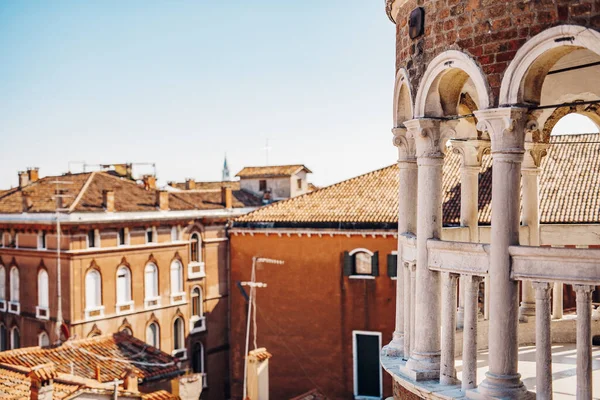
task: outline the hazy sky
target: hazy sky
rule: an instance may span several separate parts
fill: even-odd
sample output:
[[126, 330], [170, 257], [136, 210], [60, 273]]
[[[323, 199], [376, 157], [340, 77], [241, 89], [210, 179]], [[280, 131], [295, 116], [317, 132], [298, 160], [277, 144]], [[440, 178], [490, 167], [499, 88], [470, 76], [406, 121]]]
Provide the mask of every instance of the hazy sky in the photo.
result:
[[363, 0], [196, 0], [192, 1], [77, 1], [1, 2], [0, 7], [0, 188], [17, 185], [17, 170], [36, 165], [44, 175], [66, 172], [69, 160], [93, 163], [156, 162], [160, 181], [194, 178], [201, 180], [219, 180], [225, 151], [233, 174], [248, 165], [265, 164], [265, 139], [271, 139], [270, 164], [305, 163], [314, 173], [311, 180], [322, 186], [393, 163], [397, 154], [391, 142], [395, 26], [386, 17], [383, 0]]

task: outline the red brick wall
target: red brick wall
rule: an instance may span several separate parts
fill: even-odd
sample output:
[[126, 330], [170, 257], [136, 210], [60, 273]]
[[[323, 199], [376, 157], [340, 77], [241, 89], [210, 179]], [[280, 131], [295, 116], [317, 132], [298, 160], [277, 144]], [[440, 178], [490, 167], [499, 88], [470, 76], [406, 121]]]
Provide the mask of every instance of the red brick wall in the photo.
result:
[[[313, 235], [309, 237], [266, 235], [257, 233], [253, 236], [231, 235], [231, 349], [233, 382], [232, 387], [233, 398], [241, 398], [242, 390], [247, 305], [235, 282], [249, 280], [252, 257], [256, 255], [284, 260], [285, 265], [266, 265], [257, 272], [257, 280], [268, 284], [267, 288], [257, 289], [258, 325], [258, 347], [266, 347], [273, 356], [270, 362], [270, 394], [272, 398], [281, 399], [293, 397], [317, 387], [330, 399], [352, 399], [353, 386], [352, 330], [382, 331], [382, 346], [390, 342], [394, 327], [395, 297], [395, 282], [387, 276], [387, 255], [397, 248], [394, 236], [378, 237]], [[379, 252], [380, 276], [374, 280], [350, 280], [342, 275], [342, 253], [360, 247]], [[383, 372], [384, 396], [392, 396], [392, 383], [389, 375]]]
[[[396, 68], [406, 67], [409, 73], [414, 94], [417, 90], [420, 78], [425, 71], [428, 64], [435, 56], [449, 49], [462, 50], [474, 58], [486, 75], [491, 91], [490, 105], [497, 106], [500, 86], [503, 74], [518, 49], [530, 38], [550, 27], [561, 24], [570, 24], [586, 26], [596, 29], [600, 28], [600, 0], [509, 0], [505, 1], [491, 0], [408, 0], [400, 9], [397, 18], [397, 57]], [[418, 6], [425, 8], [425, 34], [411, 41], [408, 32], [408, 17], [413, 9]]]

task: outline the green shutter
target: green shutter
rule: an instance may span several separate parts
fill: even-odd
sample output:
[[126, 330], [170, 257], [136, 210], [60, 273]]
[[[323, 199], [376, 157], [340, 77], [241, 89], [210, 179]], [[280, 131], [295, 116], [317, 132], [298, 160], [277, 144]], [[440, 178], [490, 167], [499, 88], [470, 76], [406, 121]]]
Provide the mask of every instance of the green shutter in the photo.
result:
[[346, 250], [343, 255], [343, 274], [344, 276], [348, 276], [353, 275], [354, 269], [353, 256], [350, 256], [348, 252]]
[[375, 276], [379, 276], [379, 268], [378, 255], [378, 251], [375, 251], [372, 257], [372, 275]]
[[397, 254], [388, 254], [387, 259], [387, 273], [390, 278], [395, 277], [397, 277]]

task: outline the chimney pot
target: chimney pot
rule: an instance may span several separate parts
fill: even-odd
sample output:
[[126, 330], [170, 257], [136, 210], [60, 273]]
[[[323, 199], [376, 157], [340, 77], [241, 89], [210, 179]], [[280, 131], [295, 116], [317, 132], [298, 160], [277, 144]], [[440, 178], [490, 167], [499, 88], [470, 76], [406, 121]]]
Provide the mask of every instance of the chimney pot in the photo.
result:
[[156, 206], [160, 209], [158, 210], [164, 211], [169, 210], [169, 195], [168, 191], [164, 190], [157, 190], [156, 193]]
[[107, 212], [114, 212], [115, 210], [115, 194], [113, 190], [104, 190], [103, 193], [103, 206]]
[[233, 201], [232, 190], [230, 186], [223, 186], [221, 189], [221, 201], [225, 208], [227, 209], [231, 209], [233, 205], [232, 206]]
[[35, 367], [26, 375], [31, 379], [30, 394], [30, 400], [53, 400], [53, 381], [57, 374], [55, 368], [52, 364], [44, 364]]
[[38, 167], [34, 167], [32, 168], [28, 168], [27, 172], [28, 176], [29, 183], [36, 182], [39, 178], [39, 169]]
[[29, 193], [22, 192], [22, 204], [23, 212], [25, 213], [29, 211], [33, 204], [31, 197]]
[[19, 188], [25, 187], [29, 182], [29, 175], [27, 171], [19, 171], [18, 174]]
[[153, 175], [149, 174], [143, 176], [144, 188], [147, 190], [155, 190], [156, 188], [156, 177]]
[[196, 187], [196, 183], [194, 179], [188, 178], [187, 180], [186, 178], [185, 186], [186, 190], [194, 190]]
[[124, 372], [120, 377], [123, 381], [123, 387], [126, 391], [131, 392], [139, 392], [138, 385], [138, 378], [140, 375], [138, 371], [134, 368], [127, 368]]

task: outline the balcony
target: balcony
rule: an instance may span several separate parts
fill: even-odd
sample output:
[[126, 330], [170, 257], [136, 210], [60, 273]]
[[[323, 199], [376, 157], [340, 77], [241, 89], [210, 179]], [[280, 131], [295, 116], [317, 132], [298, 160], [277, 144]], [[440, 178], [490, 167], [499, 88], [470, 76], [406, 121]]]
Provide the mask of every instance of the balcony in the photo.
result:
[[193, 261], [188, 264], [188, 279], [198, 279], [203, 278], [206, 276], [205, 271], [205, 266], [204, 262], [199, 262]]
[[206, 331], [206, 317], [202, 316], [192, 316], [189, 322], [190, 324], [190, 334], [193, 334], [202, 332]]

